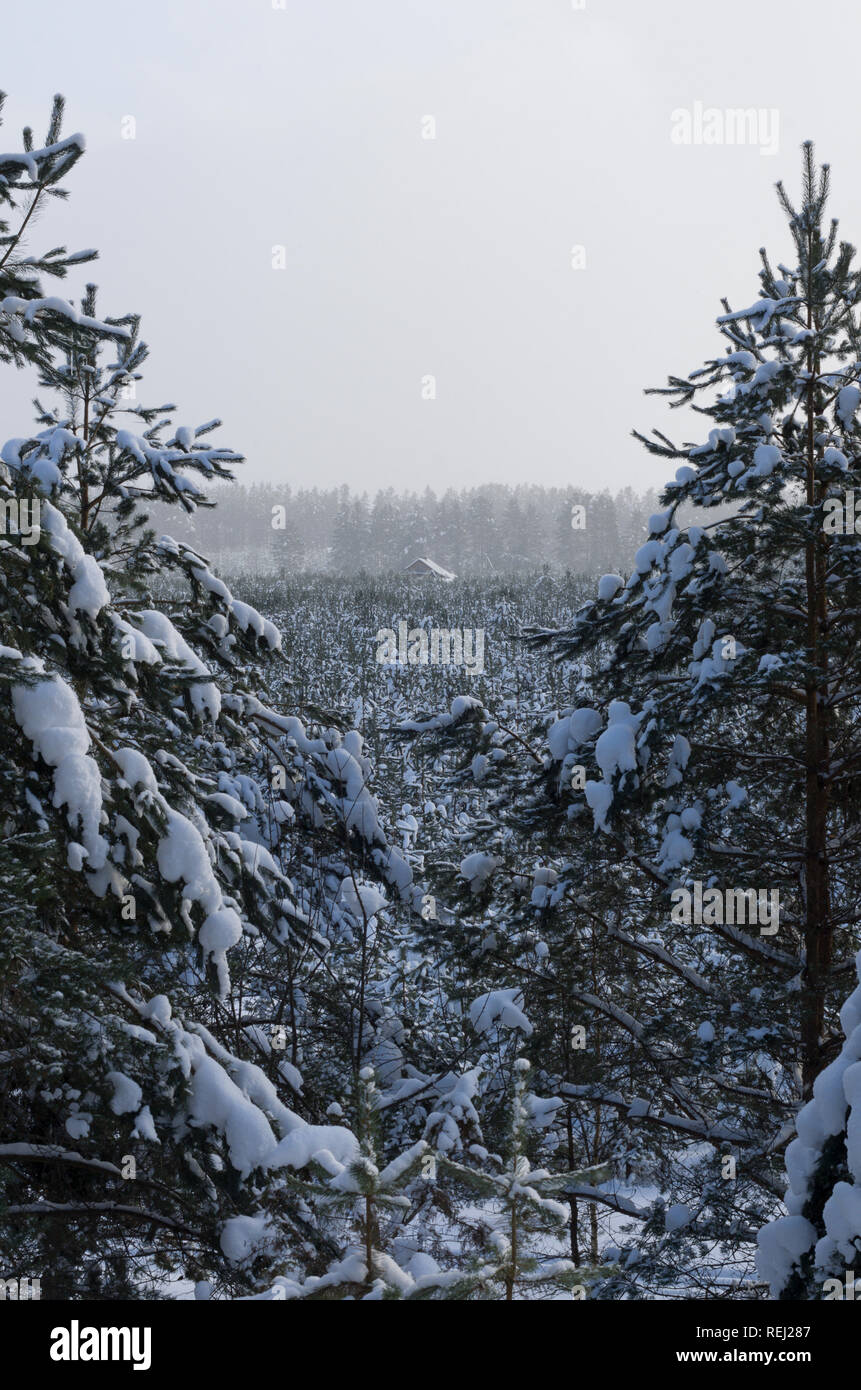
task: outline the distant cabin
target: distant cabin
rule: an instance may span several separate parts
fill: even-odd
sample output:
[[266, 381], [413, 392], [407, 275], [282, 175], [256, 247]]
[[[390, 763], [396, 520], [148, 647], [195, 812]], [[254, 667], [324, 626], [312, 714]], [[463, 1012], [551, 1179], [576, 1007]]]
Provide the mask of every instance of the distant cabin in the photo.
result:
[[422, 577], [427, 576], [439, 578], [447, 582], [453, 581], [456, 576], [428, 558], [420, 557], [415, 560], [405, 568], [404, 573]]

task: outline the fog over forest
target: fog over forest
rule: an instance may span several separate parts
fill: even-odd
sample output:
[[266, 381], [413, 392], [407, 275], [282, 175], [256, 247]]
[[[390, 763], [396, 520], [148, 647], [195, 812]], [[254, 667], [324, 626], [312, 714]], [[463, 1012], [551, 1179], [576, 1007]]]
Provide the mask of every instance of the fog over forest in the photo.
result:
[[648, 517], [656, 511], [659, 497], [653, 490], [640, 495], [627, 488], [617, 492], [523, 486], [489, 485], [445, 493], [378, 491], [373, 497], [344, 487], [323, 490], [234, 483], [210, 489], [218, 505], [183, 515], [177, 507], [158, 502], [150, 508], [150, 523], [159, 534], [164, 530], [230, 571], [311, 571], [345, 575], [399, 571], [418, 557], [427, 557], [456, 574], [523, 573], [543, 568], [589, 574], [624, 565], [646, 538]]

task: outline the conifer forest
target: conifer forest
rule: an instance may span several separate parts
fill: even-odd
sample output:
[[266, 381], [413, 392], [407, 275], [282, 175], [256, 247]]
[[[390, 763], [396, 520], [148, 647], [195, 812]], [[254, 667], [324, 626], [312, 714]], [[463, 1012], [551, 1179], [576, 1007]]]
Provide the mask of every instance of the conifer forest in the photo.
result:
[[[809, 66], [842, 64], [858, 19], [827, 0], [806, 52], [800, 4], [731, 4], [757, 51], [729, 73], [732, 40], [702, 8], [658, 0], [664, 56], [647, 79], [634, 51], [646, 16], [632, 1], [370, 0], [368, 6], [157, 2], [109, 76], [103, 0], [52, 4], [53, 37], [33, 14], [14, 20], [0, 112], [0, 1035], [0, 1296], [11, 1337], [41, 1313], [34, 1365], [114, 1360], [145, 1370], [198, 1364], [186, 1303], [220, 1305], [218, 1339], [282, 1338], [293, 1314], [223, 1307], [247, 1302], [574, 1302], [602, 1340], [642, 1337], [642, 1305], [655, 1307], [662, 1369], [681, 1360], [819, 1363], [817, 1303], [861, 1299], [861, 264], [861, 186], [847, 135], [857, 97], [802, 93]], [[570, 131], [579, 82], [615, 92]]]

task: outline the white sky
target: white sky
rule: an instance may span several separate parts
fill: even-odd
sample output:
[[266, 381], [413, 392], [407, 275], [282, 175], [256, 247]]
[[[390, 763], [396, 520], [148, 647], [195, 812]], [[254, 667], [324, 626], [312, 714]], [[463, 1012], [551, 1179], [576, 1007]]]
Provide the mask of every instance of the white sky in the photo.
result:
[[[2, 84], [9, 93], [2, 148], [17, 150], [20, 126], [30, 121], [40, 144], [55, 89], [68, 98], [66, 132], [84, 130], [89, 150], [69, 181], [70, 201], [36, 226], [32, 246], [97, 246], [101, 313], [141, 312], [152, 356], [140, 400], [178, 402], [181, 424], [223, 417], [222, 441], [247, 453], [244, 479], [376, 489], [523, 481], [607, 487], [659, 485], [667, 473], [629, 438], [630, 428], [675, 427], [662, 402], [643, 398], [641, 389], [692, 369], [719, 344], [712, 323], [725, 293], [737, 308], [757, 297], [758, 246], [786, 261], [792, 249], [772, 187], [778, 177], [797, 190], [800, 142], [809, 136], [833, 169], [833, 211], [847, 239], [861, 238], [857, 54], [861, 15], [853, 0], [720, 0], [588, 0], [581, 11], [568, 0], [283, 0], [149, 0], [140, 7], [109, 0], [41, 0], [4, 15]], [[778, 109], [781, 141], [773, 157], [752, 146], [676, 146], [670, 139], [672, 110], [694, 105]], [[3, 438], [29, 429], [31, 383], [7, 369], [0, 376]], [[286, 246], [287, 269], [272, 270], [272, 246]], [[571, 269], [572, 245], [586, 246], [586, 269]], [[436, 376], [437, 399], [421, 399], [423, 375]], [[425, 115], [436, 121], [436, 140], [420, 138]], [[136, 118], [136, 139], [122, 139], [122, 119]]]

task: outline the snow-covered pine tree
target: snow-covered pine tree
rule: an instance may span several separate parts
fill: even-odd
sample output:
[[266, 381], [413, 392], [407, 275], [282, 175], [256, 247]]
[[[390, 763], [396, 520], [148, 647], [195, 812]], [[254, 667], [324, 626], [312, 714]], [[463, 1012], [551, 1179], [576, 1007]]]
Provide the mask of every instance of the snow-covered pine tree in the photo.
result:
[[[400, 1225], [414, 1204], [404, 1191], [419, 1176], [429, 1146], [421, 1139], [380, 1167], [378, 1149], [380, 1141], [379, 1094], [372, 1066], [362, 1068], [358, 1078], [355, 1101], [357, 1151], [344, 1162], [322, 1149], [312, 1159], [309, 1176], [287, 1176], [288, 1187], [302, 1200], [308, 1211], [336, 1243], [334, 1255], [323, 1273], [275, 1274], [270, 1287], [256, 1297], [295, 1300], [388, 1300], [408, 1296], [416, 1286], [415, 1274], [400, 1265], [392, 1252]], [[280, 1252], [271, 1250], [270, 1223], [263, 1217], [239, 1217], [229, 1224], [229, 1240], [246, 1242], [238, 1251], [246, 1259], [258, 1250], [268, 1259], [270, 1271], [278, 1270]], [[434, 1262], [417, 1263], [412, 1256], [414, 1270]]]
[[408, 865], [380, 826], [359, 734], [314, 729], [270, 706], [265, 665], [280, 658], [280, 633], [254, 609], [236, 598], [197, 552], [146, 529], [143, 507], [153, 496], [193, 509], [207, 500], [197, 478], [230, 477], [240, 455], [207, 442], [216, 420], [194, 430], [171, 423], [172, 407], [144, 408], [130, 392], [146, 356], [135, 317], [99, 323], [90, 287], [80, 310], [29, 300], [34, 316], [3, 300], [6, 325], [20, 315], [33, 340], [43, 386], [60, 404], [41, 406], [37, 432], [10, 440], [0, 452], [7, 534], [0, 548], [0, 742], [4, 842], [0, 867], [5, 903], [0, 940], [3, 1142], [0, 1154], [4, 1271], [41, 1276], [47, 1296], [141, 1297], [189, 1276], [229, 1293], [256, 1288], [254, 1269], [233, 1260], [229, 1222], [244, 1211], [268, 1210], [281, 1246], [312, 1262], [331, 1253], [325, 1231], [310, 1229], [280, 1173], [307, 1165], [319, 1148], [346, 1164], [358, 1150], [348, 1128], [324, 1122], [332, 1069], [302, 1079], [308, 998], [332, 1026], [324, 1048], [357, 1067], [376, 1039], [363, 999], [331, 966], [332, 945], [369, 933], [368, 893], [373, 880], [413, 909], [422, 899]]
[[[478, 808], [460, 814], [439, 831], [429, 869], [442, 921], [428, 919], [420, 928], [423, 952], [432, 960], [453, 1017], [464, 1012], [466, 1055], [474, 1057], [469, 1023], [485, 1036], [486, 1026], [521, 1028], [542, 1089], [563, 1098], [547, 1124], [547, 1163], [556, 1170], [573, 1170], [614, 1160], [612, 1181], [566, 1189], [570, 1204], [569, 1247], [574, 1265], [600, 1262], [600, 1212], [616, 1212], [640, 1228], [654, 1216], [663, 1231], [663, 1214], [620, 1191], [629, 1180], [662, 1187], [666, 1179], [666, 1135], [696, 1126], [671, 1091], [672, 1109], [659, 1109], [642, 1099], [644, 1033], [633, 1038], [632, 1002], [673, 1016], [666, 977], [644, 978], [628, 943], [628, 929], [651, 909], [650, 893], [637, 884], [622, 905], [618, 900], [617, 853], [570, 822], [569, 775], [560, 778], [560, 733], [568, 750], [568, 711], [560, 720], [522, 697], [514, 708], [487, 709], [477, 700], [459, 695], [448, 712], [402, 720], [401, 735], [415, 741], [410, 755], [447, 768], [431, 777], [434, 792]], [[485, 1055], [476, 1100], [485, 1123], [492, 1119], [498, 1094], [494, 1067]], [[650, 1047], [645, 1055], [662, 1088], [671, 1074], [671, 1058]], [[588, 695], [583, 674], [566, 668], [572, 694]], [[678, 1261], [661, 1259], [663, 1278], [676, 1279]], [[591, 710], [579, 720], [594, 729], [599, 717]]]
[[861, 1282], [861, 951], [855, 960], [859, 984], [841, 1009], [840, 1020], [846, 1039], [840, 1053], [815, 1079], [812, 1096], [795, 1120], [796, 1136], [785, 1150], [789, 1185], [785, 1198], [788, 1213], [765, 1226], [759, 1233], [758, 1266], [774, 1297], [785, 1301], [857, 1299], [856, 1285]]
[[504, 1158], [490, 1154], [480, 1146], [471, 1145], [472, 1166], [443, 1155], [440, 1160], [442, 1172], [456, 1184], [476, 1193], [482, 1200], [480, 1212], [484, 1250], [467, 1266], [435, 1281], [430, 1275], [413, 1296], [418, 1297], [442, 1296], [450, 1298], [489, 1297], [511, 1301], [523, 1291], [546, 1298], [564, 1290], [579, 1298], [587, 1297], [593, 1284], [607, 1279], [613, 1272], [609, 1266], [575, 1265], [571, 1260], [558, 1258], [558, 1246], [565, 1242], [570, 1215], [564, 1195], [607, 1178], [607, 1171], [598, 1166], [574, 1172], [553, 1173], [533, 1166], [529, 1156], [529, 1134], [532, 1117], [526, 1087], [531, 1064], [522, 1056], [514, 1061], [510, 1096], [509, 1131]]
[[[858, 650], [854, 640], [861, 548], [854, 530], [835, 535], [827, 522], [837, 500], [850, 495], [858, 473], [861, 276], [834, 223], [824, 226], [829, 171], [817, 171], [811, 145], [804, 146], [802, 201], [796, 210], [779, 184], [795, 252], [791, 265], [773, 266], [763, 250], [760, 299], [736, 312], [726, 302], [719, 323], [727, 351], [687, 378], [672, 378], [666, 392], [675, 406], [688, 405], [714, 422], [706, 443], [676, 447], [662, 435], [642, 442], [656, 455], [682, 461], [627, 581], [608, 575], [570, 633], [538, 637], [564, 658], [610, 648], [593, 685], [606, 718], [586, 737], [572, 727], [562, 767], [586, 764], [583, 801], [632, 876], [696, 894], [697, 884], [719, 903], [685, 928], [690, 941], [662, 956], [653, 932], [634, 931], [638, 949], [671, 969], [691, 1003], [698, 993], [735, 1016], [718, 1034], [708, 1018], [709, 1056], [692, 1056], [704, 1036], [690, 1007], [658, 1022], [676, 1058], [688, 1054], [691, 1080], [682, 1108], [696, 1124], [706, 1115], [741, 1120], [759, 1184], [773, 1186], [766, 1158], [782, 1138], [773, 1113], [795, 1100], [795, 1065], [805, 1095], [834, 1051], [833, 1003], [850, 968], [861, 902], [854, 867], [858, 855], [857, 766], [861, 751], [857, 716]], [[756, 932], [729, 912], [738, 905], [737, 889], [780, 896], [780, 913]], [[684, 505], [696, 507], [695, 524], [682, 524]]]
[[[70, 267], [96, 259], [95, 249], [69, 253], [65, 247], [56, 247], [40, 254], [24, 254], [27, 235], [52, 199], [68, 197], [63, 182], [83, 153], [85, 141], [81, 133], [62, 138], [63, 97], [55, 96], [44, 145], [35, 147], [31, 128], [23, 129], [21, 150], [0, 155], [0, 362], [21, 364], [46, 362], [70, 321], [102, 335], [109, 331], [103, 324], [89, 322], [67, 300], [44, 294], [43, 278], [64, 279]], [[0, 126], [6, 97], [0, 93]]]

